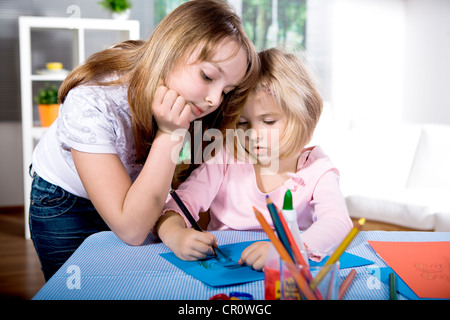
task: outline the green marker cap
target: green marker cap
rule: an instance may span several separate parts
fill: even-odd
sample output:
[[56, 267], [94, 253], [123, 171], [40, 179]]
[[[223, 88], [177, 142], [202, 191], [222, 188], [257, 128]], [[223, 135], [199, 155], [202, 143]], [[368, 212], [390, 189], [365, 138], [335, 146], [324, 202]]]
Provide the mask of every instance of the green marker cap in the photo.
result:
[[291, 191], [288, 189], [285, 194], [284, 199], [283, 210], [293, 210], [292, 195]]

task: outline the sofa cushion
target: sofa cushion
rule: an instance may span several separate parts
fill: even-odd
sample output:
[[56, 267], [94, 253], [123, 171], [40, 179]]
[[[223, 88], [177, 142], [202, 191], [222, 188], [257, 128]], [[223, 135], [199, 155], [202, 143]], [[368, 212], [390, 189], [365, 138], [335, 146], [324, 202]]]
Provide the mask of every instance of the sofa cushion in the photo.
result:
[[414, 189], [405, 189], [394, 192], [379, 191], [368, 194], [354, 194], [347, 197], [346, 200], [350, 215], [353, 218], [364, 217], [370, 220], [385, 222], [414, 229], [421, 230], [450, 231], [450, 205], [446, 197], [450, 190], [446, 189], [438, 189], [416, 188]]
[[436, 224], [435, 231], [444, 232], [450, 232], [450, 209], [446, 210], [442, 210], [442, 211], [436, 213]]
[[410, 202], [406, 202], [401, 199], [394, 197], [359, 195], [351, 195], [346, 198], [346, 201], [350, 216], [354, 218], [364, 217], [369, 220], [378, 221], [418, 230], [434, 230], [435, 226], [435, 219], [434, 214], [426, 204], [422, 204]]
[[421, 125], [409, 124], [373, 126], [358, 127], [348, 130], [331, 123], [320, 126], [314, 142], [321, 144], [324, 149], [341, 173], [341, 189], [346, 199], [351, 218], [364, 217], [371, 220], [389, 223], [413, 229], [423, 230], [450, 231], [450, 203], [447, 199], [450, 195], [450, 126], [438, 125]]
[[347, 195], [362, 191], [369, 193], [387, 189], [396, 190], [401, 189], [406, 187], [421, 133], [421, 127], [413, 125], [398, 125], [394, 126], [384, 125], [381, 127], [370, 127], [358, 128], [350, 130], [344, 140], [340, 142], [342, 146], [340, 154], [333, 155], [332, 162], [335, 158], [340, 162], [336, 164], [341, 173], [341, 185], [343, 193]]

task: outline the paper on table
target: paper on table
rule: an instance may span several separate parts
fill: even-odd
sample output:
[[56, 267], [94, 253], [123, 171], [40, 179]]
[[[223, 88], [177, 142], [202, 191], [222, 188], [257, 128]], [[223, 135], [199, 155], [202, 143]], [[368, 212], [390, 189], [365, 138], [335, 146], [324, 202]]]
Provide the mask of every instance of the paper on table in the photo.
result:
[[[159, 254], [164, 258], [185, 272], [197, 279], [211, 286], [224, 286], [250, 282], [264, 279], [264, 273], [250, 268], [246, 266], [235, 268], [229, 268], [221, 265], [214, 257], [206, 260], [192, 261], [184, 261], [178, 258], [172, 252]], [[222, 252], [236, 262], [240, 259], [241, 254], [244, 249], [255, 241], [249, 241], [247, 242], [243, 242], [219, 246]]]
[[[340, 265], [340, 269], [351, 268], [367, 265], [374, 264], [374, 262], [370, 260], [357, 256], [347, 252], [344, 252], [339, 259]], [[320, 262], [316, 262], [311, 260], [309, 260], [309, 265], [312, 266], [323, 266], [326, 262], [328, 260], [329, 256], [325, 256]]]
[[[211, 286], [224, 286], [250, 282], [264, 279], [264, 273], [259, 271], [254, 270], [246, 266], [235, 268], [228, 268], [223, 266], [214, 258], [197, 261], [184, 261], [176, 257], [173, 252], [159, 254], [165, 259], [195, 278]], [[237, 262], [240, 258], [242, 251], [255, 241], [249, 241], [219, 246], [222, 252], [230, 257], [233, 261]], [[351, 268], [374, 263], [372, 261], [344, 252], [340, 259], [340, 269]], [[310, 265], [323, 265], [328, 257], [325, 257], [320, 263], [309, 261]]]
[[[428, 300], [431, 298], [419, 298], [409, 287], [397, 274], [397, 292], [401, 294], [407, 298], [407, 299], [414, 300]], [[395, 271], [392, 268], [388, 267], [384, 267], [380, 268], [376, 267], [370, 267], [366, 270], [371, 274], [375, 275], [380, 278], [378, 279], [382, 282], [389, 286], [389, 274]]]
[[420, 298], [435, 298], [450, 299], [450, 242], [446, 241], [438, 242], [399, 242], [367, 241], [377, 253]]

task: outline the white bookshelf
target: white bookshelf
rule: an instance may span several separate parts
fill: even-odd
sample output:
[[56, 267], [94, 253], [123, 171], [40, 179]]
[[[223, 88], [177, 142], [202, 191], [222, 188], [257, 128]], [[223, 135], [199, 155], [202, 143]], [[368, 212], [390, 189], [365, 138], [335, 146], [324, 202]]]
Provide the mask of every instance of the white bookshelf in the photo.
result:
[[[41, 75], [36, 73], [36, 70], [32, 70], [32, 53], [31, 42], [32, 30], [69, 30], [72, 38], [72, 65], [68, 68], [71, 69], [85, 61], [86, 48], [85, 33], [88, 30], [99, 30], [119, 32], [121, 41], [128, 40], [136, 40], [140, 38], [140, 26], [139, 21], [131, 20], [95, 19], [44, 17], [20, 16], [19, 21], [20, 68], [21, 90], [22, 136], [23, 152], [24, 199], [25, 217], [25, 237], [30, 240], [30, 233], [28, 223], [28, 213], [30, 200], [31, 178], [28, 172], [32, 159], [32, 153], [36, 143], [42, 136], [46, 129], [33, 122], [33, 82], [58, 81], [62, 82], [66, 75]], [[111, 45], [111, 43], [105, 43], [105, 45]]]

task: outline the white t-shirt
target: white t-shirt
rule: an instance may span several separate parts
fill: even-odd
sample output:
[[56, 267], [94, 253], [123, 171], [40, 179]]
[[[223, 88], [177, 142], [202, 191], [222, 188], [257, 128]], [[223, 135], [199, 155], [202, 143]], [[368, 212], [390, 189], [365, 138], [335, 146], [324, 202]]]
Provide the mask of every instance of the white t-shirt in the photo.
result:
[[34, 171], [45, 180], [61, 187], [69, 192], [81, 197], [89, 198], [78, 175], [71, 155], [70, 148], [89, 153], [104, 153], [117, 154], [128, 172], [132, 181], [136, 179], [143, 166], [135, 164], [135, 149], [131, 118], [131, 113], [127, 99], [127, 86], [122, 85], [110, 86], [93, 86], [81, 85], [70, 90], [64, 102], [60, 108], [58, 119], [52, 124], [40, 140], [33, 153], [32, 163]]

